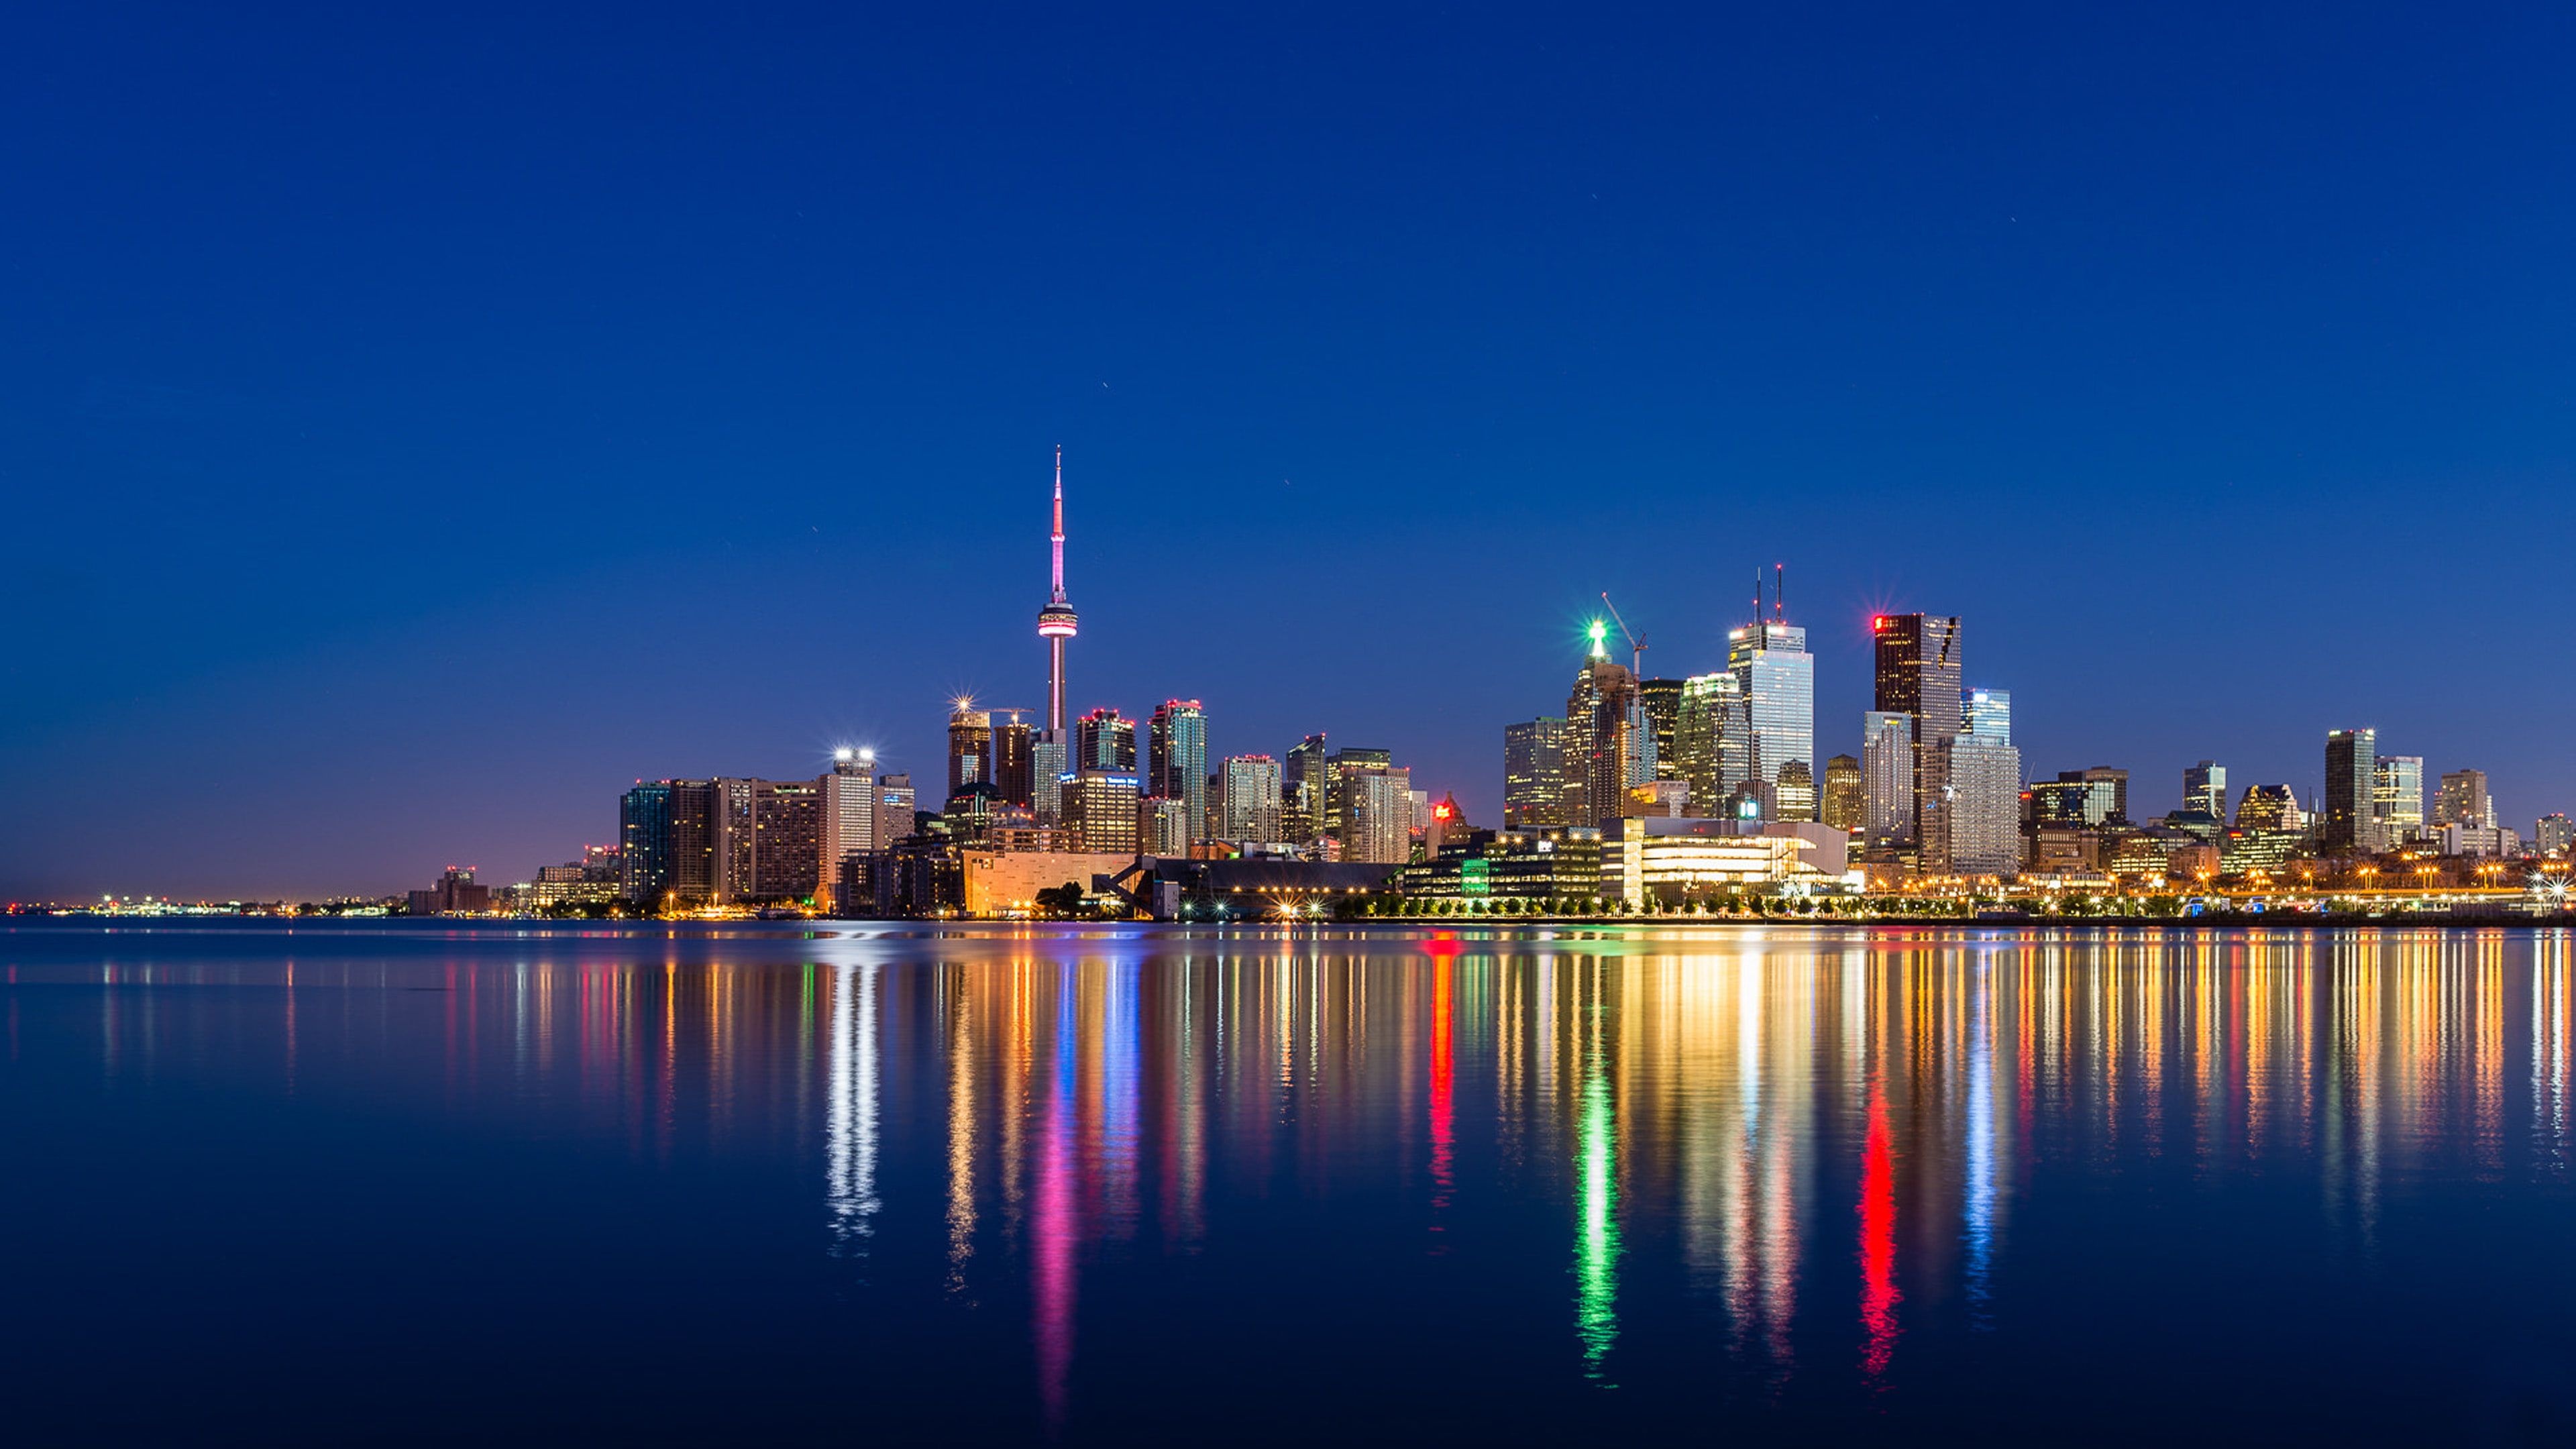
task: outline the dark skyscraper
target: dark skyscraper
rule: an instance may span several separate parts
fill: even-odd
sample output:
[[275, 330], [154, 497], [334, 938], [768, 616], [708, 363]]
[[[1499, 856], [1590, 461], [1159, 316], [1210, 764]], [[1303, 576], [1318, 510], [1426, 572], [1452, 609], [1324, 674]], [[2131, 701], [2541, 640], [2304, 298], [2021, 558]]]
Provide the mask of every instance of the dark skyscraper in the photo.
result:
[[656, 908], [672, 884], [672, 784], [666, 782], [639, 783], [622, 797], [620, 811], [620, 895], [631, 903]]
[[960, 699], [952, 711], [947, 726], [947, 786], [949, 798], [956, 797], [969, 786], [993, 783], [992, 732], [990, 713], [971, 708], [971, 700]]
[[1133, 773], [1137, 765], [1135, 722], [1121, 717], [1117, 709], [1104, 707], [1083, 716], [1076, 726], [1076, 749], [1071, 768]]
[[1903, 715], [1911, 721], [1913, 761], [1912, 838], [1925, 865], [1945, 870], [1949, 863], [1950, 742], [1960, 735], [1964, 725], [1962, 657], [1959, 618], [1916, 614], [1874, 617], [1874, 715]]
[[1917, 743], [1948, 739], [1960, 732], [1963, 718], [1959, 618], [1915, 614], [1877, 617], [1872, 621], [1875, 647], [1874, 710], [1881, 713], [1900, 713], [1914, 716]]
[[1289, 840], [1301, 844], [1311, 843], [1323, 836], [1329, 787], [1329, 750], [1325, 731], [1306, 735], [1300, 744], [1288, 750], [1283, 769], [1282, 830]]
[[1032, 807], [1035, 797], [1034, 751], [1037, 731], [1014, 712], [1008, 720], [994, 726], [992, 732], [992, 779], [1001, 800], [1007, 804], [1024, 808]]
[[2325, 790], [2319, 832], [2319, 847], [2329, 854], [2367, 853], [2378, 849], [2373, 814], [2375, 731], [2371, 729], [2333, 730], [2327, 737], [2325, 756]]
[[1563, 746], [1566, 720], [1546, 717], [1505, 726], [1504, 825], [1510, 829], [1566, 825]]
[[1643, 680], [1637, 685], [1639, 706], [1645, 718], [1653, 746], [1654, 778], [1684, 779], [1678, 759], [1677, 727], [1681, 718], [1685, 680], [1660, 678]]

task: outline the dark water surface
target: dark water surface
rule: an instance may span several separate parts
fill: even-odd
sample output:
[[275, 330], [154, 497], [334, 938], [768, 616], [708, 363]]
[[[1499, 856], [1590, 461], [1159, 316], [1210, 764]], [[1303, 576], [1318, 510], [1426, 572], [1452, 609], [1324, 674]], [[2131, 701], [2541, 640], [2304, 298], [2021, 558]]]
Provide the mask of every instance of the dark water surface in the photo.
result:
[[0, 1362], [13, 1438], [312, 1443], [370, 1439], [1308, 1441], [2127, 1439], [2562, 1442], [2575, 1435], [2576, 1064], [2567, 933], [1755, 930], [1248, 932], [203, 927], [3, 929], [0, 1228], [8, 1248]]

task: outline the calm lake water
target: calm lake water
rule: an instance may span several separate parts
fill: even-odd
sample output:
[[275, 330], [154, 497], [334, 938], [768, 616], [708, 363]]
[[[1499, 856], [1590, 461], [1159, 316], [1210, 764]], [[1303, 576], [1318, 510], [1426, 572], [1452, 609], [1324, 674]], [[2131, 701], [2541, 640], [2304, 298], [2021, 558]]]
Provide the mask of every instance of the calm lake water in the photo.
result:
[[753, 1441], [1890, 1440], [1983, 1438], [2563, 1442], [2576, 1434], [2576, 1052], [2568, 933], [1741, 929], [1402, 932], [306, 927], [5, 928], [1, 1368], [13, 1438], [295, 1442], [482, 1437]]

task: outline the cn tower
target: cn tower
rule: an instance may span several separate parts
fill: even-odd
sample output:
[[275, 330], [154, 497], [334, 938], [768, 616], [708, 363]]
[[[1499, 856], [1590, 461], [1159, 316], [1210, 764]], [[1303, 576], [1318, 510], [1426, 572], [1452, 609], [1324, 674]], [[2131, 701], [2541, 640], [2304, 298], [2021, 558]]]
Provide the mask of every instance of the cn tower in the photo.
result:
[[1056, 450], [1051, 550], [1052, 556], [1052, 587], [1050, 601], [1038, 614], [1038, 632], [1050, 645], [1050, 671], [1047, 712], [1049, 738], [1055, 741], [1065, 740], [1065, 644], [1077, 634], [1077, 617], [1067, 600], [1064, 578], [1064, 517], [1061, 445]]

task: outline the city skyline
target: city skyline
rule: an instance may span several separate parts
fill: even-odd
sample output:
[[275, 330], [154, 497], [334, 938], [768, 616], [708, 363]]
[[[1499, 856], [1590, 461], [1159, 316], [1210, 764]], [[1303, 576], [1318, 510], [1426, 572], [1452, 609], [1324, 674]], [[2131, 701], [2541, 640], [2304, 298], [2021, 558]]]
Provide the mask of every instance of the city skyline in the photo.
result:
[[[2365, 725], [2427, 775], [2480, 768], [2516, 828], [2576, 797], [2576, 763], [2558, 742], [2576, 687], [2548, 666], [2546, 590], [2576, 540], [2562, 259], [2576, 243], [2576, 199], [2555, 181], [2567, 17], [2533, 13], [2456, 26], [2182, 10], [2152, 31], [2089, 12], [1995, 32], [1909, 11], [1454, 25], [1421, 15], [1277, 31], [1234, 15], [1137, 35], [1034, 15], [997, 51], [960, 16], [773, 18], [700, 36], [644, 24], [612, 41], [541, 16], [126, 23], [111, 7], [34, 16], [0, 105], [47, 142], [10, 158], [23, 208], [7, 345], [6, 470], [28, 554], [0, 583], [12, 619], [0, 784], [22, 814], [0, 843], [0, 895], [298, 894], [409, 889], [454, 859], [518, 879], [605, 835], [602, 792], [633, 779], [720, 771], [811, 779], [854, 741], [933, 782], [948, 699], [1035, 704], [1032, 477], [1065, 446], [1081, 620], [1067, 710], [1203, 700], [1210, 756], [1283, 752], [1310, 731], [1385, 747], [1483, 823], [1499, 819], [1499, 726], [1551, 707], [1605, 589], [1672, 679], [1721, 671], [1746, 568], [1790, 564], [1815, 672], [1816, 755], [1853, 754], [1870, 700], [1868, 618], [1918, 609], [1971, 620], [1977, 682], [2010, 690], [2027, 771], [2128, 767], [2152, 813], [2197, 759], [2314, 794], [2323, 731]], [[2441, 589], [2387, 583], [2386, 542], [2439, 515]], [[2157, 627], [2108, 629], [2153, 591]]]

